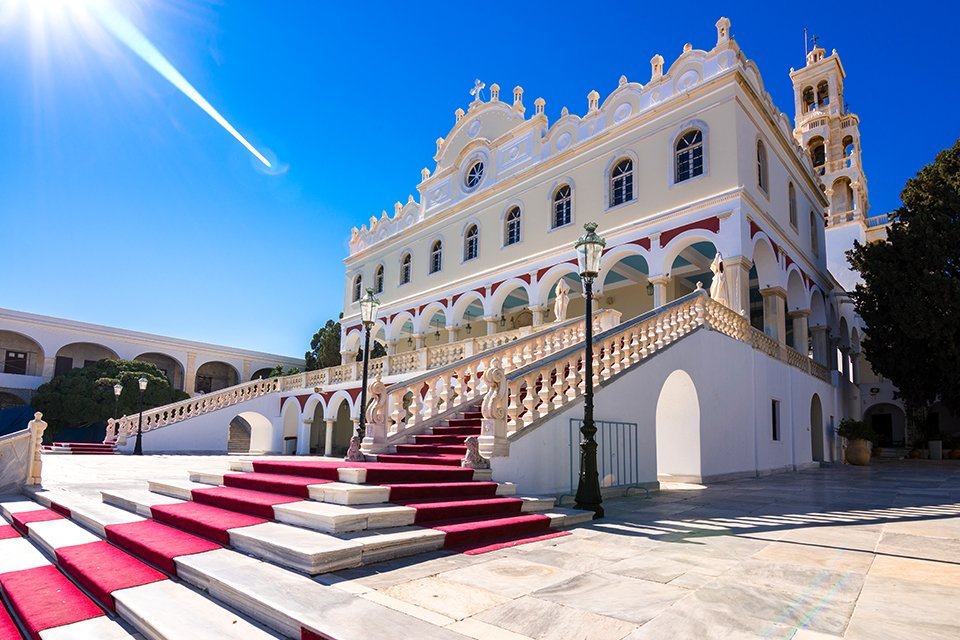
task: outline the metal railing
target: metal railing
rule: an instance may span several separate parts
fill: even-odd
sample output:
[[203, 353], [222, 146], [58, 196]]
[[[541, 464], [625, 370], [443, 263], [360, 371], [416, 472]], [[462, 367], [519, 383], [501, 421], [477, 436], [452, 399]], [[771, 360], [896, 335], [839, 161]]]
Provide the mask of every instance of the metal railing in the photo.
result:
[[[640, 475], [640, 429], [638, 423], [594, 420], [597, 431], [595, 438], [598, 444], [597, 458], [601, 488], [619, 487], [641, 486], [642, 482]], [[582, 418], [571, 418], [569, 426], [570, 432], [570, 493], [576, 493], [580, 470], [580, 454], [579, 450], [580, 432], [583, 422]]]

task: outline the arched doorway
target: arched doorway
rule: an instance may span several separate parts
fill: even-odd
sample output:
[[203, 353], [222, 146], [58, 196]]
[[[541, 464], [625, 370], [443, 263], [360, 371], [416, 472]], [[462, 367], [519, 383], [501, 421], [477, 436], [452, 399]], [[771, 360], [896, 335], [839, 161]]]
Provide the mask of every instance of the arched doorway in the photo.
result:
[[203, 363], [197, 370], [194, 388], [194, 392], [199, 393], [208, 393], [226, 388], [237, 384], [239, 377], [237, 370], [228, 363], [217, 361]]
[[905, 445], [905, 415], [901, 408], [891, 403], [879, 403], [869, 407], [863, 414], [863, 419], [878, 435], [877, 447], [899, 447]]
[[251, 431], [251, 426], [241, 415], [237, 415], [229, 424], [227, 449], [228, 453], [247, 453], [250, 451]]
[[698, 241], [693, 243], [681, 250], [674, 259], [671, 265], [666, 301], [675, 300], [696, 290], [698, 281], [708, 292], [712, 284], [712, 273], [710, 266], [718, 251], [715, 245], [708, 241]]
[[626, 254], [608, 265], [602, 265], [599, 279], [602, 307], [614, 309], [621, 312], [623, 320], [635, 317], [653, 308], [653, 286], [648, 282], [649, 267], [645, 258], [638, 254]]
[[340, 403], [336, 416], [336, 421], [334, 425], [333, 443], [332, 454], [336, 457], [342, 456], [346, 453], [350, 440], [353, 435], [353, 424], [350, 414], [350, 405], [345, 401]]
[[273, 371], [273, 367], [265, 367], [255, 371], [251, 376], [250, 381], [260, 379], [267, 379], [271, 371]]
[[0, 329], [0, 373], [36, 376], [42, 375], [42, 371], [44, 360], [44, 353], [42, 347], [33, 339], [25, 335]]
[[54, 375], [62, 375], [74, 368], [84, 367], [105, 359], [118, 359], [117, 354], [112, 350], [100, 344], [79, 342], [69, 344], [60, 348], [56, 354], [55, 369]]
[[700, 414], [699, 399], [696, 387], [691, 377], [686, 371], [679, 369], [672, 372], [665, 380], [658, 397], [655, 416], [657, 467], [658, 474], [667, 474], [681, 476], [700, 476], [701, 470], [700, 439]]
[[182, 365], [174, 358], [165, 354], [149, 352], [138, 355], [135, 360], [149, 363], [158, 367], [164, 374], [173, 388], [179, 390], [183, 390], [184, 378]]
[[[297, 398], [292, 398], [287, 400], [282, 413], [283, 439], [281, 449], [281, 453], [296, 453], [296, 441], [299, 435], [300, 415], [300, 406]], [[288, 446], [288, 442], [294, 443], [294, 446]]]
[[812, 460], [820, 462], [825, 461], [824, 450], [823, 416], [822, 405], [819, 395], [815, 393], [812, 397], [810, 411], [811, 449]]

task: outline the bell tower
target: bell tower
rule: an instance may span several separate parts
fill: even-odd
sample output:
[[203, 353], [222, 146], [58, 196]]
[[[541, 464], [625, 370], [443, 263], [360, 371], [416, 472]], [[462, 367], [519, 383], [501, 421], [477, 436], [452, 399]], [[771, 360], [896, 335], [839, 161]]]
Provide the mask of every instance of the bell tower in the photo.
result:
[[795, 138], [810, 157], [829, 203], [827, 227], [858, 221], [865, 226], [868, 213], [867, 183], [862, 167], [858, 116], [848, 111], [844, 96], [844, 70], [836, 50], [829, 55], [819, 46], [814, 37], [814, 47], [807, 53], [805, 67], [790, 72], [795, 96]]

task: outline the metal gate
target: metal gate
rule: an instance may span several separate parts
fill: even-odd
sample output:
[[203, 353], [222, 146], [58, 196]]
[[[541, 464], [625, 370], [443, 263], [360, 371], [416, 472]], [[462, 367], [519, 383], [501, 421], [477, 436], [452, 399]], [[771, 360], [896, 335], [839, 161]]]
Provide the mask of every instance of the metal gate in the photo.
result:
[[[637, 423], [594, 420], [597, 431], [595, 438], [598, 444], [598, 468], [601, 487], [622, 487], [640, 484], [639, 453], [639, 428]], [[584, 420], [580, 418], [570, 418], [570, 429], [571, 493], [576, 493], [580, 470], [580, 429]]]

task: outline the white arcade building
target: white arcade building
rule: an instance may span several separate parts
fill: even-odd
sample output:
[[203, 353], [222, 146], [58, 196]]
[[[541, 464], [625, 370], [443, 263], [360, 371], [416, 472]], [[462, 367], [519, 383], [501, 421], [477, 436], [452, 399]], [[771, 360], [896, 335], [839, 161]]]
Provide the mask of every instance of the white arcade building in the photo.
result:
[[[590, 90], [582, 116], [563, 109], [559, 120], [549, 123], [543, 98], [528, 104], [520, 86], [502, 98], [500, 86], [477, 83], [467, 110], [457, 109], [452, 129], [437, 141], [436, 167], [422, 170], [416, 194], [352, 232], [346, 270], [341, 366], [284, 378], [250, 382], [144, 414], [146, 451], [224, 451], [231, 429], [250, 428], [250, 451], [341, 455], [358, 420], [361, 331], [358, 301], [369, 286], [383, 303], [371, 337], [386, 346], [387, 356], [371, 362], [371, 409], [363, 449], [369, 454], [389, 452], [463, 409], [483, 404], [482, 453], [491, 458], [494, 478], [534, 493], [569, 493], [576, 480], [577, 420], [582, 417], [584, 308], [573, 245], [586, 222], [596, 222], [607, 243], [595, 287], [597, 336], [593, 358], [603, 484], [654, 486], [660, 476], [698, 480], [799, 469], [840, 455], [834, 427], [845, 416], [861, 416], [859, 335], [864, 331], [844, 291], [853, 285], [840, 256], [854, 238], [883, 238], [884, 226], [868, 219], [866, 180], [860, 167], [858, 117], [843, 110], [843, 71], [838, 55], [814, 47], [801, 70], [791, 72], [796, 96], [794, 123], [773, 104], [757, 68], [731, 37], [730, 21], [721, 17], [709, 51], [686, 44], [673, 64], [654, 54], [646, 83], [622, 77], [606, 98]], [[135, 422], [125, 418], [115, 425], [122, 450], [131, 449]], [[566, 317], [556, 317], [555, 299], [564, 282], [571, 290]]]

